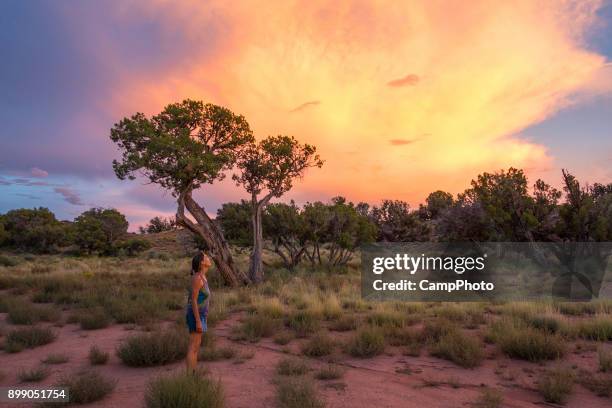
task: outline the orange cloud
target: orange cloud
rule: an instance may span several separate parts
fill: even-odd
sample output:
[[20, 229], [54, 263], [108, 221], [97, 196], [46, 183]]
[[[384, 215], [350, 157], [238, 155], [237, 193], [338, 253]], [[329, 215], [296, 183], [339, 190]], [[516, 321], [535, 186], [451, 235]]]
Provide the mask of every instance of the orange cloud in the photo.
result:
[[[345, 194], [353, 199], [376, 200], [387, 196], [417, 202], [433, 189], [462, 190], [477, 173], [513, 166], [536, 170], [550, 167], [552, 159], [544, 146], [516, 136], [522, 129], [546, 119], [572, 102], [571, 96], [579, 93], [604, 68], [604, 57], [586, 49], [581, 41], [595, 21], [599, 1], [523, 1], [503, 3], [480, 0], [460, 8], [443, 1], [317, 1], [238, 2], [160, 1], [122, 7], [122, 16], [144, 15], [164, 26], [169, 35], [180, 29], [190, 41], [205, 41], [203, 28], [214, 24], [218, 28], [212, 51], [190, 57], [191, 62], [152, 76], [130, 76], [112, 100], [118, 116], [138, 110], [153, 113], [169, 102], [188, 97], [199, 98], [227, 106], [247, 117], [259, 138], [269, 134], [291, 134], [318, 147], [326, 163], [323, 169], [309, 172], [293, 193], [301, 196]], [[399, 149], [383, 135], [414, 134], [423, 135], [409, 150]], [[428, 78], [421, 82], [415, 74], [406, 75], [407, 68]], [[307, 109], [321, 100], [326, 101], [316, 109]]]

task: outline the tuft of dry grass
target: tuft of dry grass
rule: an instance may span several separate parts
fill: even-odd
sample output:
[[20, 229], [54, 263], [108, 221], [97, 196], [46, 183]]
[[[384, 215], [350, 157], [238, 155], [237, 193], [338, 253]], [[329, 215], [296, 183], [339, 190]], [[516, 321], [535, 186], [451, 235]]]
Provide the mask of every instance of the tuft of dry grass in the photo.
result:
[[497, 408], [502, 407], [503, 397], [500, 391], [492, 389], [486, 388], [472, 405], [473, 408]]
[[139, 367], [163, 365], [177, 361], [185, 357], [187, 350], [187, 337], [182, 333], [172, 330], [148, 333], [139, 334], [129, 337], [121, 343], [117, 349], [117, 355], [126, 365], [134, 367]]
[[346, 351], [351, 355], [355, 357], [366, 358], [374, 357], [383, 353], [385, 349], [385, 339], [382, 330], [377, 327], [366, 326], [358, 331], [349, 341], [346, 346]]
[[85, 404], [100, 400], [112, 392], [116, 386], [116, 381], [105, 377], [96, 371], [90, 370], [76, 372], [65, 376], [60, 379], [56, 386], [68, 388], [70, 393], [70, 404]]
[[148, 384], [145, 394], [145, 406], [148, 408], [173, 408], [194, 407], [221, 408], [225, 407], [225, 398], [223, 388], [220, 381], [214, 381], [200, 373], [191, 374], [181, 373], [180, 374], [166, 377], [160, 377], [153, 380]]
[[300, 376], [306, 374], [309, 370], [309, 366], [302, 360], [297, 358], [291, 357], [293, 358], [285, 358], [281, 359], [277, 365], [276, 371], [278, 375], [289, 376]]
[[447, 359], [464, 368], [472, 368], [480, 365], [484, 357], [483, 348], [482, 344], [476, 339], [468, 336], [458, 330], [452, 331], [445, 334], [436, 342], [431, 347], [430, 352], [433, 356]]
[[312, 357], [320, 357], [328, 355], [332, 353], [335, 346], [335, 342], [327, 335], [323, 333], [318, 333], [313, 336], [310, 340], [303, 345], [302, 349], [302, 353], [307, 356]]
[[4, 350], [10, 353], [18, 352], [28, 348], [33, 348], [53, 342], [56, 338], [56, 334], [49, 328], [33, 327], [14, 329], [7, 334], [5, 339]]
[[27, 369], [23, 370], [18, 373], [18, 378], [20, 382], [39, 382], [43, 380], [49, 376], [50, 372], [46, 367], [35, 367], [37, 368]]
[[570, 370], [565, 368], [555, 368], [544, 373], [543, 377], [538, 380], [538, 389], [540, 393], [545, 399], [548, 402], [559, 404], [564, 404], [571, 393], [573, 388], [575, 377], [574, 373]]
[[325, 405], [323, 401], [318, 395], [315, 386], [311, 380], [307, 378], [282, 378], [277, 381], [277, 404], [278, 408], [323, 408]]
[[103, 365], [107, 363], [109, 359], [109, 354], [106, 352], [104, 352], [94, 345], [90, 349], [88, 356], [89, 362], [90, 360], [91, 365]]
[[65, 354], [57, 353], [55, 354], [49, 354], [46, 358], [42, 360], [42, 363], [46, 364], [51, 365], [63, 364], [69, 361], [69, 357]]
[[334, 380], [342, 378], [344, 376], [345, 370], [341, 367], [334, 364], [330, 364], [319, 370], [315, 375], [315, 378], [322, 380]]

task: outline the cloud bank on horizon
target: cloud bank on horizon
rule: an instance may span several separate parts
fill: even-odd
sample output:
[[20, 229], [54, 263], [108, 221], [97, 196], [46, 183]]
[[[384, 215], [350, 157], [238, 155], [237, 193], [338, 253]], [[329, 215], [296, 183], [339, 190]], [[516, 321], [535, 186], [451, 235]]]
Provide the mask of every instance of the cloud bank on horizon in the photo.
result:
[[[551, 152], [555, 144], [533, 141], [528, 128], [551, 119], [560, 111], [612, 93], [612, 69], [604, 56], [588, 43], [593, 32], [607, 28], [600, 1], [521, 1], [508, 4], [483, 1], [470, 2], [470, 7], [454, 7], [448, 2], [337, 1], [242, 2], [204, 1], [131, 1], [100, 4], [56, 2], [42, 5], [39, 38], [15, 27], [4, 28], [12, 37], [13, 65], [0, 70], [10, 90], [2, 104], [1, 118], [10, 124], [0, 135], [4, 148], [0, 156], [0, 187], [14, 194], [0, 202], [0, 211], [16, 206], [48, 205], [35, 199], [35, 188], [15, 179], [44, 178], [50, 193], [66, 214], [83, 211], [85, 203], [116, 206], [137, 223], [173, 211], [172, 197], [151, 186], [114, 181], [110, 164], [116, 153], [107, 133], [114, 122], [137, 111], [154, 114], [168, 103], [189, 98], [220, 104], [246, 116], [258, 138], [271, 134], [289, 134], [317, 146], [326, 163], [323, 169], [310, 171], [289, 196], [300, 201], [323, 199], [340, 194], [355, 200], [376, 201], [382, 198], [398, 198], [417, 204], [433, 189], [461, 192], [477, 173], [515, 166], [526, 169], [532, 177], [550, 174], [562, 165]], [[211, 212], [222, 202], [239, 199], [243, 194], [227, 182], [200, 196]], [[591, 182], [611, 176], [608, 168], [587, 169]], [[14, 12], [21, 17], [33, 12], [21, 6]], [[31, 43], [45, 35], [40, 49]]]

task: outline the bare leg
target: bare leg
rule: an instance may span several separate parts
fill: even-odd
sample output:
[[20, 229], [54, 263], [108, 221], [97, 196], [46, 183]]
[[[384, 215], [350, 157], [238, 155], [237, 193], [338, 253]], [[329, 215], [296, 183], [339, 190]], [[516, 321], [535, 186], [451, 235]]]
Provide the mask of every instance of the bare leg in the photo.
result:
[[190, 333], [189, 343], [186, 360], [187, 370], [188, 373], [194, 373], [197, 366], [198, 355], [201, 343], [202, 333]]

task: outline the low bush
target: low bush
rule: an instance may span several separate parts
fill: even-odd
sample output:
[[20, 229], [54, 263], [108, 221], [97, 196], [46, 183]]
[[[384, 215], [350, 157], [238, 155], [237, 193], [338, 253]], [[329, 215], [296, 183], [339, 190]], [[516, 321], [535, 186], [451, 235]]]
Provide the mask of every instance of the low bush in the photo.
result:
[[46, 357], [46, 358], [42, 360], [42, 363], [51, 365], [62, 364], [63, 364], [69, 361], [69, 357], [67, 355], [63, 354], [51, 354]]
[[33, 348], [53, 342], [56, 338], [56, 334], [49, 328], [33, 327], [15, 329], [6, 334], [4, 350], [8, 352], [18, 352], [26, 348]]
[[103, 365], [107, 363], [109, 359], [109, 354], [106, 352], [104, 352], [94, 345], [90, 349], [88, 356], [89, 361], [93, 365]]
[[498, 408], [502, 406], [503, 398], [502, 394], [499, 391], [486, 388], [482, 393], [476, 401], [472, 405], [473, 408]]
[[274, 336], [273, 340], [276, 344], [281, 345], [285, 345], [289, 343], [290, 341], [294, 339], [294, 335], [290, 332], [286, 331], [281, 331]]
[[277, 368], [277, 374], [285, 376], [300, 376], [305, 374], [308, 372], [309, 368], [306, 363], [302, 360], [297, 358], [284, 358], [279, 361]]
[[309, 310], [298, 310], [289, 315], [286, 321], [286, 325], [295, 332], [298, 337], [305, 337], [310, 334], [315, 332], [319, 329], [320, 323], [319, 325], [320, 316], [317, 314]]
[[495, 323], [492, 327], [488, 337], [499, 346], [502, 351], [510, 357], [535, 362], [558, 359], [564, 355], [566, 350], [566, 346], [562, 338], [556, 334], [551, 334], [519, 323], [515, 321], [501, 321]]
[[233, 334], [235, 339], [242, 340], [246, 340], [252, 342], [257, 342], [262, 338], [268, 337], [272, 336], [281, 324], [280, 320], [270, 318], [264, 315], [252, 314], [247, 317], [243, 320], [241, 325], [237, 327]]
[[338, 365], [331, 364], [321, 369], [315, 374], [315, 378], [322, 380], [333, 380], [341, 378], [344, 374], [344, 369]]
[[18, 378], [20, 382], [39, 382], [47, 378], [50, 372], [47, 368], [43, 367], [39, 367], [35, 368], [23, 370], [18, 373]]
[[538, 389], [548, 403], [549, 402], [559, 404], [563, 404], [571, 393], [574, 383], [574, 373], [568, 369], [561, 368], [557, 368], [544, 373], [543, 377], [538, 382]]
[[201, 348], [198, 354], [198, 361], [215, 361], [231, 359], [236, 356], [236, 350], [231, 347], [218, 347], [215, 346], [211, 347], [205, 347]]
[[484, 357], [483, 348], [482, 344], [477, 340], [464, 334], [459, 331], [452, 331], [442, 336], [430, 349], [431, 355], [449, 360], [462, 367], [467, 368], [472, 368], [480, 365]]
[[349, 354], [355, 357], [367, 358], [376, 356], [383, 353], [385, 348], [385, 341], [384, 336], [380, 328], [372, 327], [366, 327], [361, 329], [351, 338], [347, 344], [346, 349]]
[[328, 355], [332, 353], [335, 347], [335, 343], [328, 335], [319, 333], [315, 335], [307, 342], [303, 345], [302, 349], [302, 353], [307, 356], [312, 357], [319, 357]]
[[322, 408], [326, 405], [317, 394], [316, 388], [312, 381], [306, 378], [281, 378], [277, 384], [277, 404], [278, 408]]
[[102, 308], [92, 308], [94, 309], [82, 310], [76, 314], [75, 319], [83, 330], [95, 330], [105, 328], [109, 326], [111, 322], [111, 319], [107, 312]]
[[180, 374], [166, 377], [162, 377], [155, 379], [148, 384], [145, 394], [145, 406], [148, 408], [198, 408], [202, 407], [211, 408], [223, 408], [225, 404], [223, 388], [220, 381], [214, 381], [199, 373], [193, 374], [182, 373]]
[[612, 317], [608, 316], [602, 316], [582, 321], [578, 323], [576, 330], [579, 336], [585, 339], [599, 341], [612, 341]]
[[330, 330], [339, 331], [341, 332], [354, 330], [358, 327], [358, 322], [357, 318], [349, 314], [347, 314], [342, 316], [338, 319], [332, 322], [330, 326]]
[[[58, 387], [64, 387], [69, 389], [70, 404], [85, 404], [100, 400], [112, 392], [116, 386], [116, 381], [107, 378], [95, 371], [88, 370], [78, 372], [62, 377], [56, 385]], [[54, 406], [57, 404], [53, 402]]]
[[8, 320], [12, 323], [18, 325], [28, 325], [36, 323], [40, 321], [49, 322], [57, 322], [61, 317], [61, 313], [54, 307], [50, 305], [35, 305], [28, 302], [19, 301], [8, 302], [7, 313], [8, 311]]
[[170, 363], [180, 360], [186, 356], [188, 339], [184, 334], [173, 330], [169, 330], [162, 332], [155, 332], [139, 334], [129, 337], [121, 343], [117, 349], [117, 355], [125, 365], [136, 367], [164, 365]]

